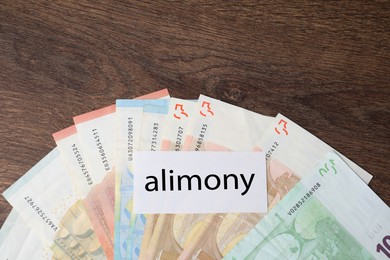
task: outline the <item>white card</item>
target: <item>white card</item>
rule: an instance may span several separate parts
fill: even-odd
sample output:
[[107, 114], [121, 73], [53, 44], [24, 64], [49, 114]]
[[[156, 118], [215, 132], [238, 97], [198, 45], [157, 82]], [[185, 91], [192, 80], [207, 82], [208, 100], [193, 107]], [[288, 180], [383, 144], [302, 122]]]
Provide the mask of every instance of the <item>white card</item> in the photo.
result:
[[267, 196], [265, 154], [262, 152], [166, 152], [156, 151], [152, 152], [134, 152], [135, 181], [134, 206], [134, 212], [146, 214], [163, 213], [217, 213], [240, 212], [267, 212]]

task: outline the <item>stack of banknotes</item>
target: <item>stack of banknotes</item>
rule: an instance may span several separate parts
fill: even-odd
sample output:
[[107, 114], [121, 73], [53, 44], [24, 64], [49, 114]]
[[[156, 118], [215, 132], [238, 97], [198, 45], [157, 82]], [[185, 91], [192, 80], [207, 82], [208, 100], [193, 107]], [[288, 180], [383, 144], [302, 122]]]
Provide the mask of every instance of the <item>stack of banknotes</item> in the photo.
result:
[[[2, 194], [14, 208], [0, 230], [0, 259], [223, 259], [390, 259], [390, 209], [367, 185], [372, 176], [340, 153], [281, 114], [272, 117], [266, 116], [202, 95], [196, 100], [186, 100], [169, 97], [168, 90], [164, 89], [135, 99], [120, 99], [113, 105], [74, 117], [74, 125], [53, 134], [57, 146]], [[132, 212], [134, 184], [133, 151], [159, 151], [264, 151], [266, 156], [268, 192], [268, 213], [170, 214], [140, 215]]]

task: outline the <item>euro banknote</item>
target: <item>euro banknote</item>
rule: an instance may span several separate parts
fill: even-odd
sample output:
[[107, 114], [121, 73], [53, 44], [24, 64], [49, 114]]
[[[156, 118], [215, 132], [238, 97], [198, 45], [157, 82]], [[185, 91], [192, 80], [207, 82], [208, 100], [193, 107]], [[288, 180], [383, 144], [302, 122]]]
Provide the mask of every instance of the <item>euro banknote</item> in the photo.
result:
[[85, 202], [91, 219], [97, 232], [100, 242], [108, 259], [113, 259], [114, 255], [114, 247], [113, 243], [114, 237], [114, 225], [115, 183], [114, 158], [115, 134], [115, 104], [107, 107], [93, 111], [74, 117], [74, 120], [82, 149], [84, 152], [85, 159], [90, 171], [94, 175], [96, 182], [93, 191], [94, 196], [88, 196]]
[[[201, 95], [186, 134], [183, 150], [200, 151], [252, 151], [256, 141], [265, 131], [272, 120], [272, 117], [265, 116], [206, 96]], [[174, 228], [176, 241], [183, 246], [183, 250], [178, 259], [200, 259], [204, 258], [217, 259], [221, 258], [226, 248], [230, 248], [236, 244], [254, 225], [258, 220], [261, 214], [200, 214], [176, 215], [174, 222]]]
[[[149, 214], [147, 218], [140, 256], [141, 259], [155, 259], [159, 257], [163, 259], [168, 257], [171, 258], [176, 258], [180, 254], [182, 250], [175, 240], [173, 232], [173, 226], [174, 214]], [[161, 151], [180, 151], [183, 144], [186, 131], [196, 105], [196, 101], [171, 98], [170, 101], [168, 113], [165, 122], [165, 127], [162, 131]]]
[[[269, 208], [271, 208], [280, 201], [280, 200], [302, 177], [306, 175], [327, 152], [334, 151], [334, 149], [283, 115], [278, 114], [265, 133], [257, 142], [257, 149], [261, 149], [266, 152], [267, 166], [268, 194]], [[336, 151], [341, 157], [360, 177], [363, 181], [367, 183], [371, 180], [372, 176], [356, 164], [343, 155]]]
[[76, 258], [83, 259], [104, 259], [105, 256], [101, 249], [100, 244], [93, 229], [86, 211], [83, 204], [78, 195], [71, 178], [60, 156], [59, 150], [55, 148], [16, 182], [2, 194], [18, 212], [20, 216], [42, 240], [44, 244], [48, 244], [52, 248], [54, 258], [58, 257], [68, 259]]
[[[133, 151], [138, 149], [139, 139], [140, 138], [143, 109], [143, 105], [159, 105], [164, 106], [167, 100], [156, 99], [152, 100], [116, 100], [116, 161], [117, 159], [116, 167], [115, 222], [115, 259], [126, 259], [127, 251], [130, 252], [131, 244], [128, 243], [132, 240], [130, 227], [132, 212], [131, 206], [133, 199], [133, 169], [132, 165], [133, 157]], [[169, 98], [168, 93], [160, 93], [154, 98]], [[131, 257], [134, 259], [139, 256], [133, 250]]]
[[[153, 151], [158, 149], [161, 145], [161, 133], [168, 110], [169, 100], [167, 99], [162, 99], [159, 105], [154, 105], [146, 104], [143, 106], [142, 119], [138, 150], [146, 150]], [[128, 237], [126, 252], [126, 259], [137, 259], [141, 251], [142, 241], [145, 230], [146, 216], [142, 214], [130, 214], [130, 221]], [[132, 200], [128, 208], [131, 213], [132, 210]], [[134, 174], [138, 174], [135, 171]]]
[[390, 226], [389, 222], [390, 216], [390, 209], [358, 176], [335, 152], [327, 152], [317, 164], [255, 227], [224, 259], [388, 259], [390, 255]]
[[59, 150], [64, 163], [66, 166], [72, 178], [75, 187], [88, 215], [89, 220], [85, 220], [91, 222], [93, 229], [100, 242], [101, 250], [107, 251], [108, 259], [110, 256], [110, 242], [106, 235], [109, 231], [102, 217], [97, 217], [96, 212], [100, 213], [102, 210], [101, 203], [99, 199], [102, 184], [97, 181], [97, 177], [87, 163], [81, 146], [76, 127], [74, 125], [53, 134], [53, 137], [56, 142], [58, 150]]

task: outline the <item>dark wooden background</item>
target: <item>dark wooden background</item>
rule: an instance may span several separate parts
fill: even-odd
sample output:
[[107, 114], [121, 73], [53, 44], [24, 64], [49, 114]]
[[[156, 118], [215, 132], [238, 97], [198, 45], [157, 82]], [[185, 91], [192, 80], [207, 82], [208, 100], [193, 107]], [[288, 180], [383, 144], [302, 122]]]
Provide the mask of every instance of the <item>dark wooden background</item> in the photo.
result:
[[[390, 6], [388, 1], [282, 1], [150, 1], [77, 1], [59, 0], [51, 1], [1, 0], [0, 8], [0, 193], [7, 188], [55, 146], [51, 134], [71, 124], [73, 116], [114, 103], [116, 98], [131, 98], [166, 87], [174, 97], [195, 99], [201, 93], [268, 115], [275, 115], [280, 112], [313, 133], [360, 165], [374, 176], [370, 186], [386, 203], [390, 205], [390, 176], [389, 171], [390, 131]], [[1, 196], [0, 226], [12, 208]]]

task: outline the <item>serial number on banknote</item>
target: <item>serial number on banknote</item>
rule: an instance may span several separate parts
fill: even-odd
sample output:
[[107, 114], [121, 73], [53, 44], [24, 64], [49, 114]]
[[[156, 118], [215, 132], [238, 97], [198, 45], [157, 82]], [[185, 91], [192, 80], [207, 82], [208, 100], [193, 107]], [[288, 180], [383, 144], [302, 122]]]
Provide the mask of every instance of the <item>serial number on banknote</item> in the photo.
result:
[[291, 207], [289, 211], [287, 212], [290, 216], [296, 212], [300, 207], [304, 205], [304, 204], [321, 186], [321, 184], [320, 183], [316, 183], [312, 188], [307, 191], [307, 193], [302, 196], [302, 198], [297, 201], [295, 205]]
[[157, 147], [157, 138], [159, 126], [159, 123], [154, 123], [153, 126], [152, 136], [151, 143], [151, 151], [156, 151]]
[[176, 139], [175, 147], [175, 151], [180, 151], [181, 145], [182, 145], [183, 133], [183, 129], [184, 131], [183, 127], [179, 126]]
[[207, 130], [208, 125], [207, 124], [203, 124], [198, 137], [195, 148], [195, 151], [199, 151], [204, 141], [205, 134]]
[[33, 200], [33, 199], [28, 196], [27, 195], [24, 199], [30, 206], [38, 215], [53, 231], [57, 231], [58, 229], [58, 228], [51, 219], [47, 217], [47, 216], [43, 211]]
[[78, 148], [77, 148], [76, 144], [72, 144], [72, 149], [77, 161], [82, 172], [87, 181], [88, 185], [92, 185], [93, 183], [93, 182], [90, 176], [83, 159]]
[[128, 125], [127, 127], [128, 131], [128, 135], [127, 139], [128, 143], [127, 142], [128, 161], [132, 161], [133, 159], [133, 152], [134, 148], [133, 146], [134, 142], [133, 137], [133, 129], [134, 131], [133, 123], [133, 119], [134, 118], [130, 117], [128, 119]]
[[94, 136], [95, 141], [98, 148], [101, 159], [103, 164], [106, 171], [110, 170], [110, 166], [107, 159], [103, 146], [100, 140], [99, 133], [98, 135], [97, 129], [93, 129], [92, 131]]
[[279, 143], [278, 142], [274, 142], [274, 143], [267, 152], [266, 155], [266, 160], [270, 159], [273, 153], [277, 148], [279, 145]]

